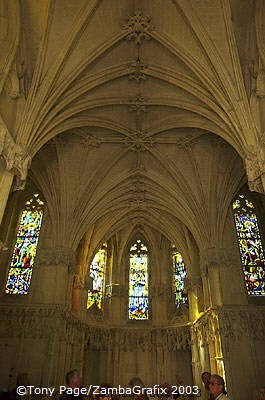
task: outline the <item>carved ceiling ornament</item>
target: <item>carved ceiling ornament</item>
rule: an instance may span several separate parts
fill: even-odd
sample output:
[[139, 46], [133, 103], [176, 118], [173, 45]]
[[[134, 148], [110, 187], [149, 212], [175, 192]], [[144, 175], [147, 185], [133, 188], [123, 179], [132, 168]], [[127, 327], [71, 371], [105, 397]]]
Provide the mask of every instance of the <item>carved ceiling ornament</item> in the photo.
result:
[[81, 144], [88, 148], [97, 148], [102, 144], [102, 140], [98, 137], [95, 136], [91, 134], [89, 134], [81, 140]]
[[138, 47], [142, 44], [144, 40], [149, 40], [152, 38], [149, 34], [150, 30], [152, 29], [150, 23], [151, 19], [148, 17], [142, 15], [141, 11], [136, 11], [132, 16], [128, 16], [127, 19], [127, 23], [123, 26], [123, 30], [127, 31], [127, 35], [126, 37], [128, 41], [133, 41]]
[[147, 132], [141, 129], [139, 129], [132, 133], [130, 137], [125, 137], [124, 142], [125, 146], [129, 147], [132, 151], [138, 152], [142, 152], [151, 149], [155, 143], [154, 139], [152, 137], [148, 136]]
[[148, 67], [148, 65], [142, 62], [139, 57], [135, 60], [135, 61], [128, 65], [128, 69], [131, 71], [129, 75], [128, 76], [129, 80], [134, 80], [138, 83], [142, 83], [141, 82], [146, 80], [147, 78], [146, 74], [144, 74], [144, 71], [146, 71]]
[[142, 112], [147, 112], [146, 104], [145, 104], [147, 101], [148, 100], [144, 98], [141, 93], [139, 93], [134, 97], [129, 98], [130, 110], [131, 112], [135, 112], [138, 116]]

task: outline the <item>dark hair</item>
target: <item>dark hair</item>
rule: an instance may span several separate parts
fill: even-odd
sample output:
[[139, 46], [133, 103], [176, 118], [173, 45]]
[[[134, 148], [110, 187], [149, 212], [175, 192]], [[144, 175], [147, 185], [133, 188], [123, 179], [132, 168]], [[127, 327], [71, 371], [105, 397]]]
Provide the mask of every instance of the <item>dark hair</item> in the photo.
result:
[[206, 371], [201, 374], [201, 378], [203, 378], [204, 374], [205, 376], [206, 374], [211, 376], [211, 373], [207, 371]]
[[68, 386], [71, 382], [71, 380], [76, 374], [79, 375], [78, 371], [75, 369], [73, 370], [72, 370], [66, 373], [65, 378], [66, 383]]
[[216, 379], [218, 385], [222, 385], [223, 389], [222, 388], [222, 393], [227, 394], [226, 390], [225, 389], [225, 384], [224, 380], [221, 376], [217, 375], [211, 375], [212, 378]]

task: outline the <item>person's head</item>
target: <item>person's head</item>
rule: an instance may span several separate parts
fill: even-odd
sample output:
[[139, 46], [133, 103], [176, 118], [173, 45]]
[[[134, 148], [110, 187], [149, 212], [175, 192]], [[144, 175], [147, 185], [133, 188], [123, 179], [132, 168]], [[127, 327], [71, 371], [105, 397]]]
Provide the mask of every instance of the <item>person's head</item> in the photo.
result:
[[225, 393], [225, 384], [224, 380], [221, 376], [217, 375], [211, 375], [209, 386], [210, 393], [215, 397], [222, 393]]
[[205, 371], [205, 373], [204, 371], [201, 375], [202, 382], [204, 383], [206, 389], [209, 390], [209, 384], [211, 376], [210, 372]]
[[80, 387], [80, 377], [78, 371], [75, 369], [68, 372], [67, 373], [65, 377], [66, 383], [69, 387], [74, 388]]

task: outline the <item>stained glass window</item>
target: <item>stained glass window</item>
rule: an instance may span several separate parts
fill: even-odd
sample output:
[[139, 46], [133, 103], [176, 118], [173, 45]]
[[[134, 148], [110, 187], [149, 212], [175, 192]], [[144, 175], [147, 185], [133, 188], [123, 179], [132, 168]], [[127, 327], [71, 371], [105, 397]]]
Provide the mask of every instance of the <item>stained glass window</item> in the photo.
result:
[[102, 311], [102, 304], [104, 285], [106, 265], [107, 255], [107, 245], [105, 242], [103, 245], [94, 257], [92, 263], [90, 264], [89, 271], [90, 276], [92, 279], [92, 290], [88, 290], [87, 309], [94, 304]]
[[39, 236], [43, 215], [43, 209], [44, 203], [40, 198], [39, 194], [34, 194], [32, 198], [26, 202], [20, 217], [18, 230], [10, 267], [5, 292], [9, 294], [27, 294], [29, 289], [36, 252]]
[[249, 295], [265, 295], [265, 283], [264, 252], [261, 239], [259, 227], [254, 204], [250, 201], [241, 193], [233, 203], [233, 208], [235, 223], [237, 234], [243, 269], [244, 276], [247, 289]]
[[139, 238], [130, 249], [130, 257], [129, 280], [129, 319], [136, 320], [144, 320], [148, 319], [148, 254], [148, 250], [146, 246]]
[[172, 249], [173, 271], [174, 275], [175, 297], [175, 302], [176, 308], [178, 308], [183, 304], [188, 304], [188, 299], [187, 294], [184, 293], [184, 280], [186, 277], [186, 270], [182, 255], [173, 247]]

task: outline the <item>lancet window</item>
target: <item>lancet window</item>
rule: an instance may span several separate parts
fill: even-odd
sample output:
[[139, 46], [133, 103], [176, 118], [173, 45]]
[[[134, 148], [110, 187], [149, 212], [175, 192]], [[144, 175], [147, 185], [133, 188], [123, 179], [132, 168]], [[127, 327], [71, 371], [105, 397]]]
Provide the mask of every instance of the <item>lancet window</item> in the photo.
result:
[[39, 194], [36, 193], [26, 202], [19, 219], [19, 223], [16, 238], [16, 240], [13, 252], [7, 280], [5, 292], [9, 294], [28, 294], [35, 260], [39, 237], [43, 216], [44, 203]]
[[94, 257], [92, 263], [90, 264], [89, 271], [90, 277], [92, 280], [92, 290], [88, 290], [87, 309], [89, 309], [94, 303], [102, 311], [103, 296], [105, 277], [107, 257], [107, 245], [105, 242]]
[[147, 320], [149, 315], [148, 283], [148, 265], [149, 259], [148, 250], [147, 246], [143, 243], [141, 239], [137, 239], [134, 244], [130, 248], [130, 254], [129, 277], [129, 319], [134, 320]]
[[247, 199], [245, 195], [241, 194], [237, 198], [233, 203], [233, 211], [239, 246], [245, 282], [248, 294], [250, 295], [265, 296], [265, 260], [258, 220], [255, 210], [255, 206], [253, 202]]
[[172, 247], [172, 254], [173, 268], [174, 280], [175, 298], [175, 302], [176, 308], [179, 308], [182, 304], [187, 305], [188, 303], [188, 299], [187, 294], [184, 293], [184, 281], [186, 277], [186, 270], [183, 258], [181, 254], [177, 251], [176, 251], [175, 247]]

